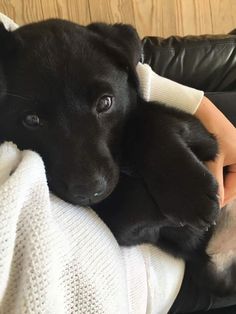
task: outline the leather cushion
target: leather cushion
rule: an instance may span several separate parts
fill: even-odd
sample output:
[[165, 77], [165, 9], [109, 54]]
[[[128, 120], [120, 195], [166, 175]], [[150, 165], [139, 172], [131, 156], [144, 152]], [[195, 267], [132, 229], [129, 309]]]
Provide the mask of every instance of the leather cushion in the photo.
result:
[[143, 50], [144, 62], [150, 64], [154, 71], [163, 76], [171, 79], [183, 84], [205, 91], [231, 91], [236, 90], [236, 35], [232, 34], [226, 35], [216, 35], [190, 36], [184, 37], [172, 36], [166, 39], [159, 37], [146, 37], [142, 40], [143, 46]]

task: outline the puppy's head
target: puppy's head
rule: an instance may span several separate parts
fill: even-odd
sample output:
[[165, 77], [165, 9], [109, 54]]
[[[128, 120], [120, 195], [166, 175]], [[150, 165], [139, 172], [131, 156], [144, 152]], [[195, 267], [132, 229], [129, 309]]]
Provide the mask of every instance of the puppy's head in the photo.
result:
[[119, 173], [119, 155], [123, 129], [130, 111], [136, 102], [136, 94], [137, 82], [135, 68], [140, 56], [140, 41], [134, 29], [126, 25], [118, 25], [92, 24], [86, 27], [62, 20], [49, 20], [43, 22], [27, 25], [11, 33], [7, 32], [1, 24], [0, 29], [0, 142], [7, 141], [12, 141], [17, 144], [20, 149], [31, 149], [37, 151], [44, 159], [49, 186], [52, 191], [65, 200], [76, 204], [87, 205], [98, 202], [108, 196], [117, 184]]

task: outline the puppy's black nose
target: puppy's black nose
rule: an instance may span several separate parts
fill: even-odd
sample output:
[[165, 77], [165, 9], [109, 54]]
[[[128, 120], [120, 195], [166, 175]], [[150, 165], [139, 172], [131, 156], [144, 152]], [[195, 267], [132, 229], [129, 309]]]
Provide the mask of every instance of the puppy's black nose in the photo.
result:
[[96, 197], [98, 197], [104, 194], [104, 189], [102, 190], [95, 192], [93, 196]]
[[75, 202], [82, 205], [86, 205], [99, 202], [100, 201], [106, 197], [107, 193], [107, 185], [106, 180], [103, 180], [103, 179], [96, 182], [91, 182], [91, 184], [84, 185], [82, 184], [70, 184], [67, 186], [67, 190], [68, 196], [74, 200], [74, 202]]
[[93, 194], [93, 195], [90, 196], [90, 200], [96, 202], [101, 199], [103, 199], [103, 196], [106, 195], [107, 191], [107, 184], [105, 180], [100, 180], [99, 183], [98, 183], [93, 187], [95, 191]]

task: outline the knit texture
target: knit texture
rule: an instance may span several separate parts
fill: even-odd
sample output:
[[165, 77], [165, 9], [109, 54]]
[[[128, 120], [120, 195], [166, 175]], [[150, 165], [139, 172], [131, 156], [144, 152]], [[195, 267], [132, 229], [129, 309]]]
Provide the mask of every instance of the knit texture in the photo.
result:
[[19, 152], [14, 145], [6, 143], [0, 147], [0, 153], [1, 175], [0, 198], [0, 220], [1, 224], [0, 233], [0, 302], [0, 314], [33, 313], [47, 313], [51, 314], [68, 313], [128, 313], [127, 306], [127, 297], [124, 268], [120, 249], [108, 228], [103, 223], [92, 210], [73, 206], [49, 194], [43, 163], [38, 155], [29, 151]]
[[182, 281], [184, 270], [184, 262], [173, 257], [150, 245], [144, 245], [128, 248], [120, 248], [110, 231], [95, 213], [91, 209], [73, 206], [50, 194], [48, 189], [43, 162], [37, 154], [31, 151], [20, 152], [13, 143], [4, 143], [0, 148], [0, 288], [0, 314], [33, 314], [37, 313], [60, 314], [78, 313], [93, 314], [121, 314], [130, 313], [134, 314], [155, 313], [165, 314], [172, 304], [179, 290]]

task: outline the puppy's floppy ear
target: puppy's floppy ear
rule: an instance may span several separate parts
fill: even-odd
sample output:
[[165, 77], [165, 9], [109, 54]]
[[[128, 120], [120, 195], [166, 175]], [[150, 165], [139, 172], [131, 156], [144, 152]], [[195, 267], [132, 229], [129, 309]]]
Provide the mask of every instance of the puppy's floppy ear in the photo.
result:
[[103, 23], [93, 23], [87, 26], [88, 28], [99, 36], [104, 44], [107, 52], [116, 57], [116, 58], [120, 65], [121, 65], [133, 73], [136, 73], [135, 69], [137, 64], [140, 60], [141, 56], [141, 41], [135, 28], [130, 25], [124, 24], [116, 24], [112, 25]]
[[89, 25], [88, 24], [88, 28], [101, 36], [104, 42], [107, 46], [111, 48], [116, 49], [121, 53], [122, 53], [126, 56], [130, 63], [136, 66], [141, 56], [141, 42], [139, 37], [135, 29], [131, 25], [125, 24], [116, 24], [112, 25], [103, 23], [93, 23]]
[[3, 23], [0, 23], [0, 56], [8, 55], [10, 53], [17, 47], [17, 43], [18, 41], [16, 38], [15, 33], [7, 30], [6, 29]]

